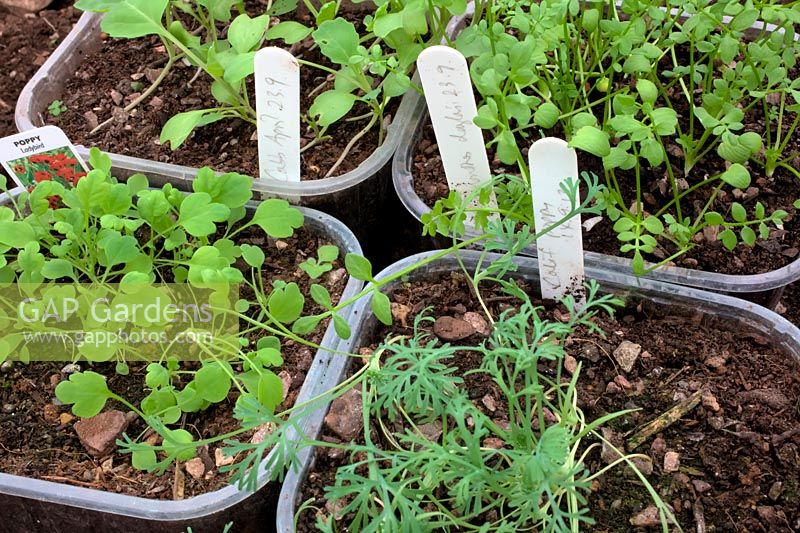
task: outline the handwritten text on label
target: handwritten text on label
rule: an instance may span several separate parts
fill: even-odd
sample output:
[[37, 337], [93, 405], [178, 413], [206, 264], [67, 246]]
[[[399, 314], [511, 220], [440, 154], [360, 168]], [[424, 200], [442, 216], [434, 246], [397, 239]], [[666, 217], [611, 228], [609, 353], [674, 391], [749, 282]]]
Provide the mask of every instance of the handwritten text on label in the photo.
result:
[[[568, 215], [572, 208], [572, 203], [560, 186], [562, 182], [568, 179], [578, 180], [578, 169], [576, 152], [563, 140], [555, 138], [545, 138], [534, 142], [529, 151], [529, 158], [535, 227], [537, 232], [543, 231]], [[569, 293], [574, 293], [579, 304], [583, 299], [580, 291], [584, 278], [584, 271], [581, 226], [579, 216], [574, 216], [551, 230], [536, 241], [542, 294], [543, 298], [558, 299]], [[577, 206], [579, 198], [574, 199]]]
[[258, 51], [255, 57], [256, 99], [256, 109], [258, 117], [259, 174], [261, 178], [295, 182], [300, 182], [300, 126], [299, 65], [296, 59], [287, 51], [272, 46]]
[[[454, 49], [444, 46], [433, 46], [423, 51], [419, 56], [417, 64], [449, 187], [466, 198], [477, 188], [490, 180], [491, 174], [481, 130], [472, 121], [477, 112], [466, 61], [463, 55]], [[497, 207], [493, 192], [488, 207]], [[472, 206], [478, 205], [477, 198], [473, 197]], [[471, 222], [475, 217], [468, 217], [467, 222]]]

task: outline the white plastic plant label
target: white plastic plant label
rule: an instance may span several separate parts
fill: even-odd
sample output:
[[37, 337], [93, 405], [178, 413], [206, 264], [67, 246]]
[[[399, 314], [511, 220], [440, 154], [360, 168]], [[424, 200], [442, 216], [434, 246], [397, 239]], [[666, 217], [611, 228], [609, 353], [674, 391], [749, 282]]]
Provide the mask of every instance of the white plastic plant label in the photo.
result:
[[[579, 205], [578, 188], [575, 188], [575, 199], [570, 199], [561, 187], [562, 182], [570, 178], [577, 183], [578, 177], [577, 153], [562, 139], [549, 137], [534, 142], [529, 151], [529, 161], [531, 176], [531, 189], [533, 200], [535, 229], [538, 233], [557, 223], [571, 212], [574, 200], [575, 206]], [[538, 239], [536, 243], [542, 296], [549, 299], [558, 299], [570, 293], [575, 296], [576, 302], [580, 303], [584, 301], [582, 286], [584, 279], [584, 264], [580, 216], [573, 216]]]
[[67, 187], [71, 187], [88, 172], [88, 167], [78, 155], [73, 145], [62, 130], [54, 126], [45, 126], [0, 139], [0, 163], [17, 185], [28, 188], [42, 181], [57, 181]]
[[259, 177], [290, 182], [299, 182], [301, 177], [300, 166], [300, 73], [298, 61], [291, 53], [276, 47], [266, 47], [256, 53], [254, 61], [259, 162]]
[[[418, 55], [417, 65], [449, 187], [467, 198], [479, 187], [486, 184], [491, 178], [491, 172], [481, 129], [473, 123], [477, 110], [466, 59], [460, 52], [445, 46], [431, 46]], [[492, 191], [488, 207], [497, 207], [495, 196]], [[472, 207], [478, 204], [477, 196], [473, 196]], [[467, 222], [473, 221], [474, 217], [468, 217]]]

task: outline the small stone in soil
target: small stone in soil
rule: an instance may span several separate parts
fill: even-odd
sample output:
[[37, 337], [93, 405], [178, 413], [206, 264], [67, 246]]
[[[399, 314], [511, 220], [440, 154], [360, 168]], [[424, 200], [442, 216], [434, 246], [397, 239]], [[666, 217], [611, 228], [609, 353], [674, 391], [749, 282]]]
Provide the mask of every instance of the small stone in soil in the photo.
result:
[[622, 388], [614, 382], [612, 381], [607, 384], [606, 389], [606, 393], [609, 394], [619, 394], [623, 392]]
[[325, 423], [328, 428], [339, 436], [345, 443], [353, 440], [362, 432], [362, 398], [360, 389], [356, 388], [349, 390], [344, 394], [332, 402], [330, 409], [325, 418]]
[[725, 367], [725, 363], [726, 361], [723, 357], [719, 356], [712, 356], [704, 361], [706, 365], [710, 367], [719, 372], [724, 371]]
[[225, 455], [222, 448], [216, 448], [214, 454], [215, 464], [218, 468], [222, 466], [226, 466], [234, 463], [236, 457], [232, 456]]
[[345, 268], [339, 268], [328, 273], [327, 280], [330, 285], [335, 285], [343, 280], [347, 273]]
[[472, 325], [467, 321], [449, 316], [444, 316], [437, 319], [434, 324], [433, 329], [434, 333], [441, 339], [445, 341], [456, 341], [464, 339], [476, 332]]
[[411, 309], [406, 305], [395, 302], [391, 302], [391, 311], [392, 315], [395, 320], [399, 320], [403, 327], [408, 327], [407, 321], [407, 317]]
[[79, 365], [74, 363], [71, 363], [66, 365], [61, 369], [61, 373], [64, 374], [68, 375], [76, 373], [81, 371], [81, 369]]
[[487, 337], [490, 335], [491, 331], [489, 324], [481, 314], [476, 312], [468, 312], [464, 314], [463, 319], [473, 327], [474, 331], [478, 333], [483, 336]]
[[631, 390], [632, 386], [628, 380], [622, 375], [618, 375], [614, 378], [614, 382], [623, 389], [627, 390]]
[[440, 420], [436, 420], [429, 423], [423, 424], [418, 426], [419, 431], [424, 437], [430, 441], [437, 441], [441, 435], [443, 430], [442, 428], [442, 424]]
[[281, 380], [282, 384], [282, 401], [285, 400], [290, 390], [292, 385], [293, 379], [291, 375], [287, 370], [282, 370], [278, 375]]
[[5, 373], [9, 373], [13, 368], [13, 362], [7, 360], [0, 364], [0, 372]]
[[186, 472], [190, 474], [194, 479], [198, 480], [202, 479], [205, 473], [205, 466], [203, 461], [200, 457], [195, 457], [185, 463]]
[[660, 525], [661, 523], [658, 509], [653, 504], [634, 516], [630, 520], [630, 524], [636, 527], [655, 527]]
[[[645, 456], [643, 457], [632, 457], [631, 461], [636, 468], [645, 476], [650, 476], [653, 471], [653, 461], [649, 457]], [[634, 473], [629, 470], [632, 475]]]
[[598, 347], [592, 344], [587, 344], [580, 353], [581, 357], [585, 358], [595, 363], [599, 361], [600, 357], [600, 352]]
[[54, 422], [58, 420], [60, 415], [60, 411], [59, 407], [52, 404], [46, 404], [43, 408], [43, 418], [48, 422]]
[[83, 445], [91, 455], [98, 456], [102, 456], [113, 450], [117, 438], [121, 436], [128, 424], [125, 414], [117, 410], [113, 410], [98, 414], [94, 417], [78, 421], [74, 426], [75, 431]]
[[612, 446], [618, 450], [623, 450], [624, 444], [622, 437], [609, 428], [601, 428], [602, 437], [606, 440], [602, 443], [601, 458], [606, 464], [609, 464], [620, 458], [619, 453], [612, 448]]
[[501, 439], [494, 437], [489, 437], [484, 439], [482, 443], [483, 447], [487, 448], [496, 449], [501, 449], [505, 444]]
[[713, 429], [717, 430], [721, 430], [725, 426], [725, 422], [723, 417], [719, 416], [709, 417], [708, 420], [709, 424]]
[[61, 425], [66, 425], [70, 423], [75, 420], [75, 417], [70, 413], [62, 413], [59, 417], [59, 421]]
[[666, 450], [666, 441], [660, 436], [655, 438], [651, 444], [651, 451], [658, 455], [663, 454]]
[[678, 453], [673, 451], [669, 451], [665, 453], [663, 467], [666, 472], [678, 472], [680, 465], [680, 457]]
[[289, 247], [289, 244], [284, 241], [280, 240], [276, 240], [275, 245], [276, 248], [280, 251], [284, 250]]
[[264, 441], [264, 439], [274, 431], [274, 425], [268, 422], [268, 423], [258, 426], [255, 432], [249, 441], [254, 444], [258, 444]]
[[699, 493], [703, 493], [711, 489], [711, 485], [705, 481], [698, 479], [693, 479], [692, 483], [695, 489]]
[[486, 394], [482, 399], [483, 404], [489, 411], [494, 412], [496, 411], [496, 405], [494, 397], [489, 394]]
[[702, 405], [712, 411], [717, 412], [721, 409], [716, 398], [710, 391], [705, 391], [702, 396]]
[[780, 410], [789, 406], [791, 402], [782, 392], [776, 389], [758, 389], [760, 390], [744, 391], [740, 392], [738, 396], [741, 400], [750, 402], [753, 401], [764, 404], [775, 410]]
[[564, 366], [567, 372], [573, 375], [577, 368], [577, 364], [578, 364], [576, 359], [570, 355], [566, 355], [564, 359]]
[[613, 355], [616, 360], [625, 372], [630, 372], [632, 369], [641, 351], [641, 345], [625, 340], [614, 350]]
[[782, 490], [782, 481], [777, 481], [772, 484], [768, 493], [769, 498], [773, 501], [777, 501], [781, 494]]

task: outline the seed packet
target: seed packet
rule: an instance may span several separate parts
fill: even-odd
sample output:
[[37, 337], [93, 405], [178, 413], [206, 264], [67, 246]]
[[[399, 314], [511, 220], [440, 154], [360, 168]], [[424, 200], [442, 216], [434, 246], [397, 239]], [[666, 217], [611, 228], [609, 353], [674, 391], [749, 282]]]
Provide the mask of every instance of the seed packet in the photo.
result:
[[52, 180], [57, 181], [66, 187], [73, 187], [81, 177], [85, 176], [88, 171], [87, 165], [77, 154], [75, 148], [62, 130], [54, 126], [46, 126], [0, 139], [0, 163], [16, 183], [28, 189], [38, 182]]

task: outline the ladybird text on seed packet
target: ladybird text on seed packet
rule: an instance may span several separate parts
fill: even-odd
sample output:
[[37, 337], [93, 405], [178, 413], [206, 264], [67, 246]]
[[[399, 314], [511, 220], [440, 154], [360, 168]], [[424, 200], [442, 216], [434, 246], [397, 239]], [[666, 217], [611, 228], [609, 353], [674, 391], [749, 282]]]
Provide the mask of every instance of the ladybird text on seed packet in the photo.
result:
[[88, 168], [62, 130], [54, 126], [46, 126], [0, 139], [0, 163], [13, 180], [20, 186], [29, 188], [42, 181], [57, 181], [67, 187], [73, 187], [79, 179], [87, 174]]

